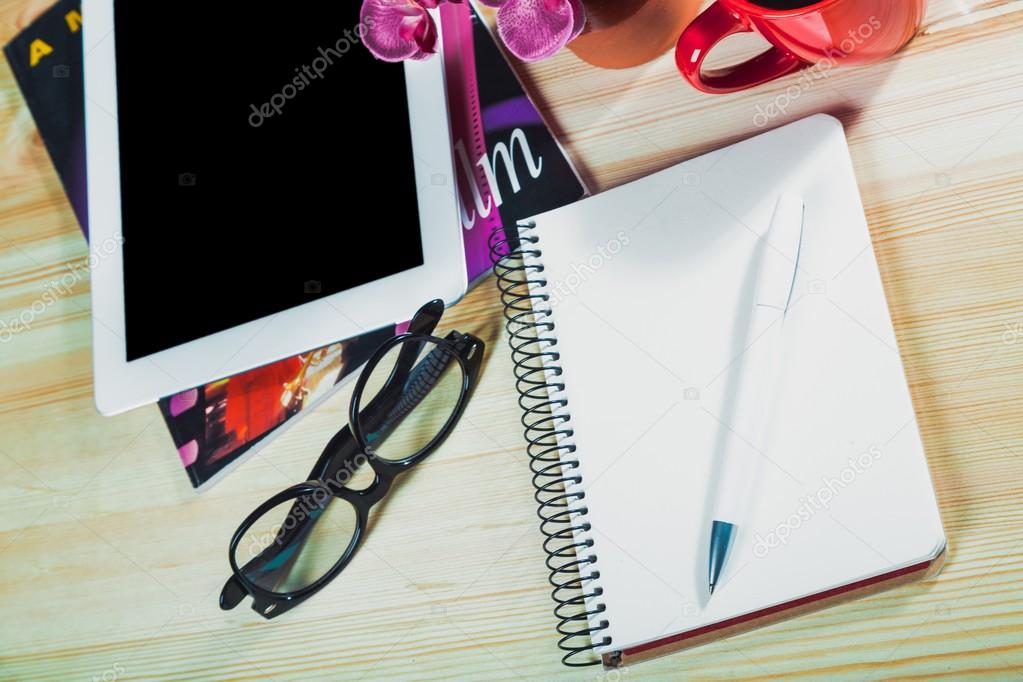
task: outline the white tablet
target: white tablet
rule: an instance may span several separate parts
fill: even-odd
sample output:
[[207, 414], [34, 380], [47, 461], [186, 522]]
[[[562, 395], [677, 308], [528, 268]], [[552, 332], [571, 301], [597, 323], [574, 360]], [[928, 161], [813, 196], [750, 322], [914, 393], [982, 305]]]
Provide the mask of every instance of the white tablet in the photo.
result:
[[421, 304], [435, 297], [453, 303], [465, 292], [466, 278], [440, 58], [400, 65], [376, 61], [359, 41], [359, 2], [240, 5], [186, 0], [169, 4], [122, 0], [84, 0], [84, 24], [88, 195], [91, 252], [95, 394], [99, 412], [114, 414], [194, 386], [409, 318]]

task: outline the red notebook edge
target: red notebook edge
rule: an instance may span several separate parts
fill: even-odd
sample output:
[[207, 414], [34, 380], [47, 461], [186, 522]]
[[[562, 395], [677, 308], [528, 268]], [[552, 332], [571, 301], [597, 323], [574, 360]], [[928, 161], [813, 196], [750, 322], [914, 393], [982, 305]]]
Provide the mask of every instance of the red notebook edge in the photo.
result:
[[907, 584], [932, 577], [939, 572], [944, 564], [948, 545], [942, 547], [933, 558], [878, 575], [735, 617], [716, 623], [616, 651], [606, 653], [601, 656], [604, 668], [618, 668], [699, 646], [735, 635], [740, 634], [801, 615], [808, 614]]

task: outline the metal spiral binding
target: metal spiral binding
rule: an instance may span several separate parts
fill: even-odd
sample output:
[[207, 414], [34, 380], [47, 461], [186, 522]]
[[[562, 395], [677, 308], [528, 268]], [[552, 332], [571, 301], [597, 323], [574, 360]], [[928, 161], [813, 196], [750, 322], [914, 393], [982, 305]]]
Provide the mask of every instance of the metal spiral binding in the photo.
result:
[[581, 477], [570, 472], [579, 467], [564, 384], [560, 379], [562, 374], [549, 295], [535, 230], [536, 222], [522, 222], [517, 225], [518, 233], [510, 238], [497, 230], [490, 237], [490, 252], [503, 305], [525, 432], [541, 531], [545, 538], [543, 544], [558, 624], [559, 648], [566, 652], [561, 661], [567, 666], [578, 667], [600, 664], [599, 656], [586, 656], [594, 647], [611, 645], [612, 639], [608, 634], [598, 639], [599, 633], [610, 628], [607, 619], [591, 626], [591, 618], [606, 610], [605, 604], [595, 600], [604, 592], [595, 582], [600, 576], [591, 538]]

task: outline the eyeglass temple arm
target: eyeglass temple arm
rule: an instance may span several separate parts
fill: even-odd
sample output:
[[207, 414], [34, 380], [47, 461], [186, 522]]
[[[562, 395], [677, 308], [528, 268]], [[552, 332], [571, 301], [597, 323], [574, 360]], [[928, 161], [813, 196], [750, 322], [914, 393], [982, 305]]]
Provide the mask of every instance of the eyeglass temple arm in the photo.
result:
[[[407, 333], [425, 336], [429, 336], [433, 334], [444, 312], [444, 302], [439, 299], [435, 299], [423, 305], [409, 323]], [[416, 344], [405, 344], [401, 350], [396, 365], [395, 371], [392, 375], [391, 380], [403, 379], [419, 355], [422, 348], [422, 343]]]
[[367, 440], [370, 444], [384, 440], [403, 419], [417, 407], [437, 383], [444, 371], [455, 359], [461, 349], [458, 344], [460, 337], [456, 332], [448, 335], [447, 340], [456, 342], [453, 346], [436, 346], [418, 363], [414, 366], [403, 386], [396, 404], [382, 414], [384, 402], [378, 407], [371, 404], [364, 410], [360, 411]]
[[[347, 426], [337, 432], [325, 447], [309, 475], [307, 480], [331, 480], [360, 452]], [[404, 384], [409, 373], [421, 349], [422, 344], [406, 344], [400, 351], [395, 370], [389, 378], [387, 384], [366, 408], [373, 409], [379, 400], [393, 391], [394, 387]], [[408, 333], [420, 335], [432, 335], [444, 311], [443, 301], [435, 299], [422, 306], [413, 317], [409, 324]]]

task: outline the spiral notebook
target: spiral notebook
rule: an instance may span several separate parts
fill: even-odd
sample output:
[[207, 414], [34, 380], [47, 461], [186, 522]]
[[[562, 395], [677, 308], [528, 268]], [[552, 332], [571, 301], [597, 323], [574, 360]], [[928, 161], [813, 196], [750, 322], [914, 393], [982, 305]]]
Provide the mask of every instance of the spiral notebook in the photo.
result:
[[[933, 574], [944, 557], [945, 537], [841, 123], [819, 114], [522, 223], [514, 251], [495, 243], [496, 269], [506, 312], [532, 465], [565, 663], [620, 665], [686, 648]], [[751, 265], [755, 257], [783, 258], [763, 237], [779, 194], [801, 194], [807, 209], [793, 297], [784, 325], [784, 380], [772, 399], [772, 437], [754, 444], [742, 433], [758, 463], [757, 488], [714, 596], [707, 595], [707, 570], [713, 464], [730, 432], [732, 402], [752, 299]]]

